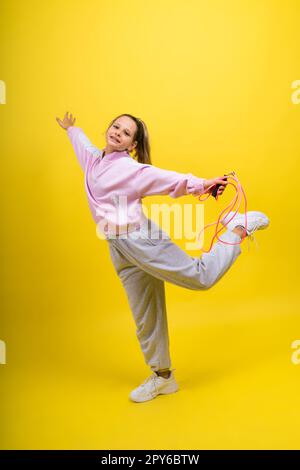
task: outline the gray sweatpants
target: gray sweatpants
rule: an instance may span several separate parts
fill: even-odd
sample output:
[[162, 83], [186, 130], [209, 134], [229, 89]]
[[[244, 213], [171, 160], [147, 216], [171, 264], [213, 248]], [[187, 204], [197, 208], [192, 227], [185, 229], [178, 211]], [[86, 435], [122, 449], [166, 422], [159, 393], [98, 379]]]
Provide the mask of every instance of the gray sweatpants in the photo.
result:
[[[134, 318], [136, 326], [136, 333], [146, 362], [153, 371], [172, 367], [169, 349], [169, 340], [164, 281], [192, 290], [205, 290], [213, 286], [226, 272], [241, 253], [240, 245], [227, 245], [216, 241], [209, 253], [203, 253], [200, 258], [190, 256], [172, 241], [166, 232], [151, 219], [146, 219], [142, 224], [140, 230], [135, 230], [124, 235], [107, 238], [112, 261], [116, 271], [126, 291], [127, 296]], [[239, 235], [228, 230], [218, 238], [233, 243], [241, 240]]]

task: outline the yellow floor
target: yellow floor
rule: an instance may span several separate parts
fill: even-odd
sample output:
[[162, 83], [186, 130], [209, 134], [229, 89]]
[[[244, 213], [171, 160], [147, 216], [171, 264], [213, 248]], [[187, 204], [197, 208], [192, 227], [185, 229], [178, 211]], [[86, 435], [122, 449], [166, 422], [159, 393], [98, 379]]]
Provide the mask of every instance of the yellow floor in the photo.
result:
[[[299, 405], [300, 365], [293, 364], [291, 342], [300, 337], [300, 321], [297, 308], [298, 299], [278, 297], [249, 300], [243, 305], [233, 302], [220, 310], [212, 295], [188, 299], [188, 305], [184, 302], [169, 306], [169, 325], [173, 365], [180, 389], [176, 394], [158, 397], [146, 403], [133, 403], [128, 398], [129, 392], [150, 374], [140, 352], [129, 310], [109, 313], [110, 323], [99, 322], [97, 327], [84, 329], [81, 336], [83, 347], [68, 340], [66, 331], [62, 332], [65, 348], [62, 355], [53, 353], [49, 337], [49, 349], [52, 353], [45, 362], [47, 344], [38, 351], [35, 347], [38, 342], [33, 338], [23, 357], [9, 357], [6, 366], [1, 366], [2, 390], [1, 448], [14, 449], [228, 449], [300, 448], [299, 424], [300, 416]], [[18, 361], [20, 369], [13, 367]]]

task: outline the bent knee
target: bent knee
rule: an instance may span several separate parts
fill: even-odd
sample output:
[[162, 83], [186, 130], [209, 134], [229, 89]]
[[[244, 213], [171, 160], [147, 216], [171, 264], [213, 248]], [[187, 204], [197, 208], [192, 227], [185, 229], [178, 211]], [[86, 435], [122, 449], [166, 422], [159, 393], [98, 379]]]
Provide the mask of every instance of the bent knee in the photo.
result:
[[197, 290], [208, 290], [212, 287], [213, 287], [216, 282], [216, 280], [214, 279], [200, 279], [198, 283], [197, 284]]
[[201, 282], [199, 281], [194, 288], [194, 290], [202, 291], [205, 290], [209, 290], [213, 285], [213, 283], [205, 282]]

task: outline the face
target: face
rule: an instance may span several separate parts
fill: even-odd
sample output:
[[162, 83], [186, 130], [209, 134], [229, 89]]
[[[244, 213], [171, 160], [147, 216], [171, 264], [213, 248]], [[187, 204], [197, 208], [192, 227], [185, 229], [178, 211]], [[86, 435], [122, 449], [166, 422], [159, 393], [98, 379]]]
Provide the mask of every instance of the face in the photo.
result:
[[115, 120], [111, 126], [106, 133], [106, 140], [107, 144], [105, 150], [106, 154], [118, 151], [126, 151], [131, 152], [136, 146], [138, 141], [133, 141], [137, 126], [134, 120], [127, 116], [121, 116]]

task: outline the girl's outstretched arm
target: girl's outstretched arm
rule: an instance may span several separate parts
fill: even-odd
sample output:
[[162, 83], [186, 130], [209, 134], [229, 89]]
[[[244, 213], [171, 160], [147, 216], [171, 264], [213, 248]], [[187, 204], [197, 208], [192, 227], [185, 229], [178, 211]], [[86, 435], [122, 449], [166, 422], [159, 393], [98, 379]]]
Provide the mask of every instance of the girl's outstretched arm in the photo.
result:
[[82, 129], [74, 126], [76, 120], [71, 113], [69, 118], [68, 111], [65, 115], [63, 120], [56, 118], [57, 122], [63, 129], [67, 131], [68, 136], [74, 148], [75, 152], [80, 164], [82, 169], [85, 170], [87, 163], [91, 157], [96, 157], [101, 156], [103, 152], [93, 145], [88, 138], [84, 133]]
[[[199, 196], [205, 193], [211, 185], [221, 184], [218, 191], [218, 195], [222, 194], [225, 188], [228, 183], [224, 180], [224, 176], [211, 179], [198, 178], [191, 173], [184, 174], [159, 168], [149, 164], [140, 164], [140, 168], [137, 174], [135, 182], [135, 186], [141, 198], [146, 196], [155, 195], [165, 195], [167, 194], [174, 198], [190, 194], [194, 196]], [[209, 193], [214, 189], [210, 188]]]

